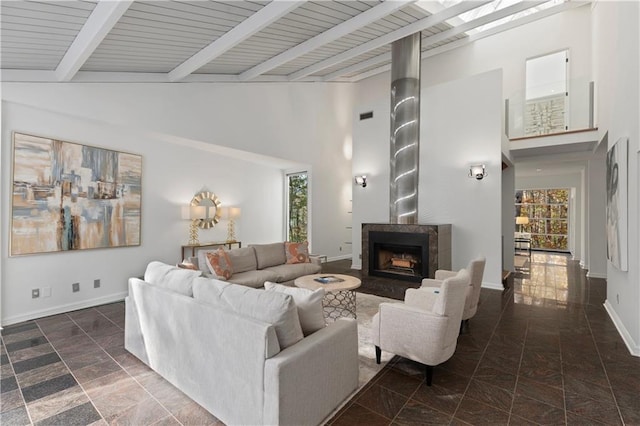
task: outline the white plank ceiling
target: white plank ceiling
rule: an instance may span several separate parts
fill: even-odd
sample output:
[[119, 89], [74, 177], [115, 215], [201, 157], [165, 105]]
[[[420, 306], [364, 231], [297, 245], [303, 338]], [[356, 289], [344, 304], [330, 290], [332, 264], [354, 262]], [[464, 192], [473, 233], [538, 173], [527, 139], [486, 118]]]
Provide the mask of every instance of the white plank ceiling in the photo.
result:
[[[391, 42], [421, 30], [424, 58], [585, 3], [573, 1], [440, 1], [418, 2], [414, 0], [264, 1], [78, 0], [43, 0], [37, 1], [1, 0], [0, 5], [0, 64], [3, 81], [129, 81], [171, 82], [210, 81], [354, 81], [389, 70]], [[500, 19], [510, 20], [487, 29], [487, 25]]]

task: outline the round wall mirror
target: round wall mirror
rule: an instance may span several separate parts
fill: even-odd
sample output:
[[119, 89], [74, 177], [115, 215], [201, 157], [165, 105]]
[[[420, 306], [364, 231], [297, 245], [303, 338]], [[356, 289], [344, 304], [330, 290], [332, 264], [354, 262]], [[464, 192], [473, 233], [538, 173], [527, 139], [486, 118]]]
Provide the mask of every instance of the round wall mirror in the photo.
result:
[[195, 195], [191, 201], [191, 206], [206, 207], [206, 214], [204, 218], [199, 219], [195, 219], [197, 222], [197, 226], [204, 229], [208, 229], [214, 226], [218, 223], [221, 217], [221, 210], [220, 206], [221, 202], [215, 194], [209, 191], [201, 191]]

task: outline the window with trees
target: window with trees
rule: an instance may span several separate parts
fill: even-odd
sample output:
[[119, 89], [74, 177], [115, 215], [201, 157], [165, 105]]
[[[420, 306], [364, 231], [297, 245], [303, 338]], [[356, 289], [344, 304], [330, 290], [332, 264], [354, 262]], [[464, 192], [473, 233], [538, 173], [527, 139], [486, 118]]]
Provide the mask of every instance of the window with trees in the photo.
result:
[[295, 173], [287, 174], [287, 240], [294, 242], [302, 242], [308, 240], [308, 175], [306, 171]]
[[531, 234], [531, 244], [533, 249], [557, 251], [568, 251], [569, 207], [569, 189], [528, 189], [516, 191], [516, 216], [525, 216], [529, 218], [529, 223], [522, 226], [522, 232], [527, 232]]

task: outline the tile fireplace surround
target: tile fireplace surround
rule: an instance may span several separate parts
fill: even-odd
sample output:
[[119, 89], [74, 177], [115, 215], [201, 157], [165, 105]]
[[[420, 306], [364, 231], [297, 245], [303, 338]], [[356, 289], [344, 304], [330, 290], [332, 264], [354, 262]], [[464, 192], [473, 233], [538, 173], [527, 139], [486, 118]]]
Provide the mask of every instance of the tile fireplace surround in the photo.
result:
[[365, 278], [371, 275], [370, 266], [370, 232], [379, 232], [405, 234], [428, 234], [428, 277], [433, 279], [436, 269], [451, 269], [451, 224], [434, 225], [428, 224], [417, 224], [413, 225], [399, 224], [364, 223], [362, 227], [362, 274]]

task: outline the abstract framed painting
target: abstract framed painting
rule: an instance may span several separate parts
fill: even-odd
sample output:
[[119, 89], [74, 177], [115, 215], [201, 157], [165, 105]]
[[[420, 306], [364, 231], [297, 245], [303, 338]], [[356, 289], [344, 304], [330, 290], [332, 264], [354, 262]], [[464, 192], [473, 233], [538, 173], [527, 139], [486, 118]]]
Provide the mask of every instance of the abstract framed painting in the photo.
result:
[[607, 258], [616, 268], [622, 271], [628, 271], [628, 254], [627, 250], [628, 238], [628, 212], [627, 208], [628, 200], [628, 138], [620, 138], [608, 150], [606, 160], [606, 221], [607, 243]]
[[138, 155], [49, 138], [13, 132], [13, 159], [10, 256], [91, 249], [136, 246], [140, 245], [141, 225], [142, 156]]

